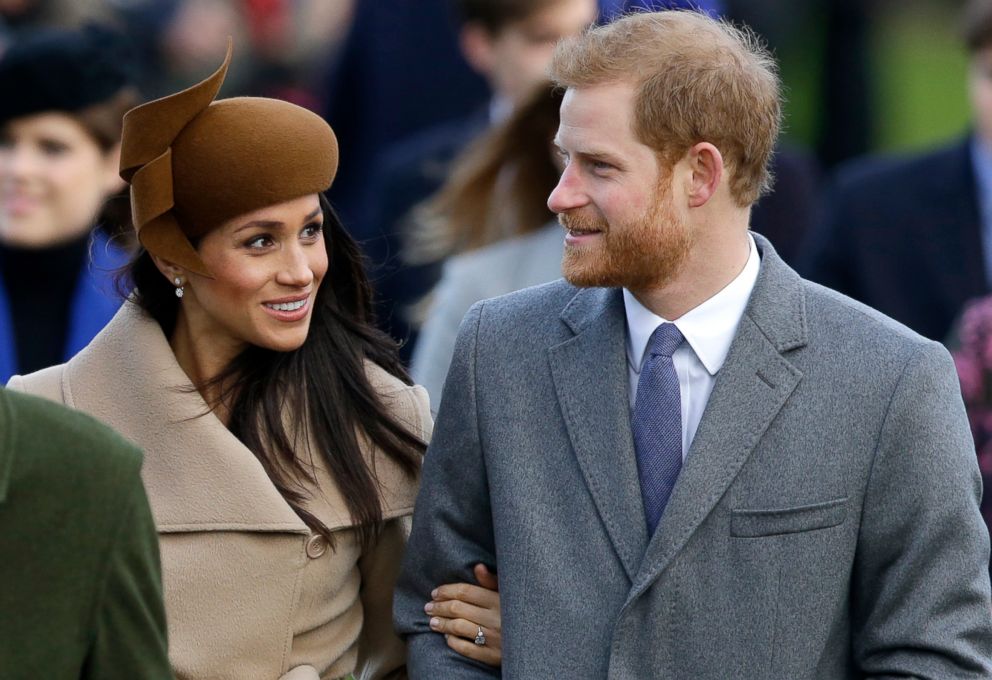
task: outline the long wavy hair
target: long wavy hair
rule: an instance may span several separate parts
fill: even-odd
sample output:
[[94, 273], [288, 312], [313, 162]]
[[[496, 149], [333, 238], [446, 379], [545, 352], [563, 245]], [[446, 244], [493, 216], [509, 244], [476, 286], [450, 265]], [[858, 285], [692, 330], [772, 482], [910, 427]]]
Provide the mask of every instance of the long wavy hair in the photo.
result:
[[[393, 417], [367, 378], [366, 362], [374, 363], [405, 383], [413, 384], [398, 357], [396, 342], [372, 326], [371, 291], [364, 269], [362, 254], [325, 198], [321, 196], [329, 269], [317, 293], [308, 336], [300, 348], [284, 353], [250, 345], [218, 375], [205, 384], [194, 385], [197, 390], [219, 389], [219, 402], [230, 407], [229, 429], [255, 454], [280, 494], [309, 527], [335, 545], [331, 530], [303, 507], [308, 495], [303, 481], [314, 482], [314, 461], [300, 458], [301, 442], [308, 439], [316, 445], [310, 456], [318, 455], [335, 481], [347, 505], [363, 546], [373, 543], [383, 523], [377, 475], [361, 445], [365, 440], [392, 460], [412, 479], [417, 476], [426, 444]], [[141, 249], [124, 272], [120, 287], [131, 291], [129, 297], [157, 320], [168, 337], [174, 328], [180, 304], [174, 291], [146, 251]]]
[[441, 261], [450, 256], [483, 247], [504, 239], [535, 232], [555, 217], [546, 205], [547, 198], [558, 182], [560, 170], [553, 160], [552, 142], [558, 126], [563, 91], [547, 83], [537, 87], [506, 121], [490, 130], [468, 147], [455, 161], [447, 181], [435, 195], [414, 208], [403, 255], [407, 263], [418, 264]]

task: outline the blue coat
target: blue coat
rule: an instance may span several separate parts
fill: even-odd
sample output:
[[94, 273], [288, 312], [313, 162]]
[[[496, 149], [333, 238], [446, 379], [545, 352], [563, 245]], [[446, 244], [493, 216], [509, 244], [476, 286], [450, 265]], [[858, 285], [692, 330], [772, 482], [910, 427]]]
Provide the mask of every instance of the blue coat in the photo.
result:
[[811, 232], [798, 261], [798, 270], [806, 277], [863, 302], [933, 340], [944, 341], [966, 301], [990, 293], [986, 279], [976, 179], [971, 158], [970, 139], [966, 137], [938, 149], [906, 157], [871, 157], [851, 162], [840, 170], [832, 187], [825, 192], [822, 218]]
[[[96, 230], [91, 238], [89, 263], [81, 272], [70, 307], [71, 316], [62, 358], [66, 361], [88, 344], [91, 340], [115, 314], [122, 301], [115, 291], [113, 281], [115, 271], [127, 263], [127, 253], [111, 243], [108, 237], [101, 231]], [[18, 370], [14, 332], [7, 292], [2, 279], [0, 279], [0, 384], [5, 384]]]

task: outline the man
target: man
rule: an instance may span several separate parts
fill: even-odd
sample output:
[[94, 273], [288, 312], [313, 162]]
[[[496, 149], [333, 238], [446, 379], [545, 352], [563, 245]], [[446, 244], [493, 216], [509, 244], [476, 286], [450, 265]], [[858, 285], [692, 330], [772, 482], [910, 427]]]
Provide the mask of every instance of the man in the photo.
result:
[[168, 660], [157, 535], [140, 475], [141, 453], [118, 435], [92, 418], [48, 402], [0, 388], [0, 637], [0, 677], [9, 680], [45, 678], [51, 680], [170, 680], [172, 676]]
[[[992, 606], [986, 562], [990, 548], [978, 509], [978, 471], [952, 365], [945, 350], [862, 305], [799, 278], [761, 237], [748, 233], [748, 208], [767, 187], [767, 163], [780, 125], [779, 89], [772, 60], [746, 34], [693, 12], [665, 12], [627, 17], [560, 46], [551, 73], [566, 90], [557, 141], [567, 166], [549, 202], [567, 229], [562, 281], [477, 304], [464, 320], [434, 432], [395, 605], [397, 626], [408, 639], [411, 678], [477, 678], [495, 674], [458, 659], [441, 633], [462, 630], [457, 608], [430, 599], [433, 584], [465, 580], [478, 560], [499, 571], [504, 673], [507, 678], [705, 679], [992, 678]], [[484, 644], [498, 632], [481, 629], [477, 641]]]
[[968, 83], [975, 130], [950, 144], [926, 153], [900, 158], [866, 158], [842, 168], [824, 203], [824, 219], [811, 234], [798, 265], [803, 275], [870, 305], [932, 340], [945, 341], [966, 300], [989, 293], [992, 279], [992, 0], [971, 0], [963, 16], [963, 33], [970, 60]]
[[403, 263], [401, 254], [411, 209], [439, 189], [447, 177], [450, 164], [457, 154], [492, 122], [502, 119], [536, 87], [545, 80], [545, 72], [558, 39], [576, 34], [591, 24], [597, 16], [596, 0], [453, 0], [460, 24], [459, 35], [461, 50], [470, 66], [484, 77], [493, 95], [487, 110], [428, 129], [390, 149], [381, 160], [381, 170], [372, 181], [370, 195], [374, 197], [375, 207], [369, 229], [367, 247], [372, 263], [380, 267], [373, 277], [380, 302], [379, 315], [385, 329], [398, 339], [408, 341], [402, 352], [409, 359], [414, 337], [410, 321], [410, 307], [428, 293], [440, 277], [440, 265], [411, 266]]

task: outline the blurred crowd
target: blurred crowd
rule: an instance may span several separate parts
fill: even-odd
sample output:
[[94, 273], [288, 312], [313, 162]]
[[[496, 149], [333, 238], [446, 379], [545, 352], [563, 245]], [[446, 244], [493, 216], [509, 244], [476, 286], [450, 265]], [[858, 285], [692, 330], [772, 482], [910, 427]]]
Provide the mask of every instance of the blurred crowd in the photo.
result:
[[[117, 175], [121, 114], [132, 106], [203, 78], [221, 59], [229, 35], [239, 56], [224, 85], [224, 96], [246, 94], [282, 98], [316, 111], [330, 121], [340, 144], [342, 171], [328, 197], [365, 251], [375, 289], [378, 323], [402, 345], [402, 356], [435, 401], [441, 392], [459, 321], [475, 301], [558, 278], [563, 238], [546, 201], [561, 169], [553, 144], [561, 95], [544, 82], [544, 71], [556, 41], [627, 10], [689, 7], [749, 24], [773, 46], [794, 38], [795, 22], [814, 16], [822, 30], [818, 101], [822, 116], [817, 138], [804, 145], [783, 142], [774, 159], [775, 188], [752, 213], [752, 228], [768, 236], [783, 258], [806, 277], [840, 291], [953, 348], [983, 470], [992, 481], [992, 194], [992, 1], [933, 2], [961, 14], [960, 43], [967, 56], [972, 125], [938, 148], [896, 156], [872, 155], [869, 37], [873, 17], [899, 8], [857, 0], [697, 0], [526, 0], [497, 2], [471, 0], [0, 0], [0, 381], [63, 361], [87, 343], [116, 310], [111, 278], [131, 245], [127, 210], [115, 210], [125, 186]], [[62, 59], [32, 64], [33, 50], [46, 41], [64, 42]], [[986, 519], [992, 521], [992, 498], [987, 494]], [[45, 285], [24, 287], [28, 275]]]

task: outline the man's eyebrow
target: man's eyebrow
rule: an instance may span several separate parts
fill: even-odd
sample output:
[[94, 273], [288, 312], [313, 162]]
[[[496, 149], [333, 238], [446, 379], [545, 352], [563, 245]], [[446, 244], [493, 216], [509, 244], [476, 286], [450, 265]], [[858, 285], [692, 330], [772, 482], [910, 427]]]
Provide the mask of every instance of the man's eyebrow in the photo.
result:
[[[284, 223], [280, 221], [270, 220], [254, 220], [238, 227], [234, 232], [235, 233], [251, 228], [265, 228], [269, 229], [283, 227]], [[303, 222], [305, 223], [310, 221], [317, 217], [321, 212], [321, 208], [318, 207], [304, 218]]]

